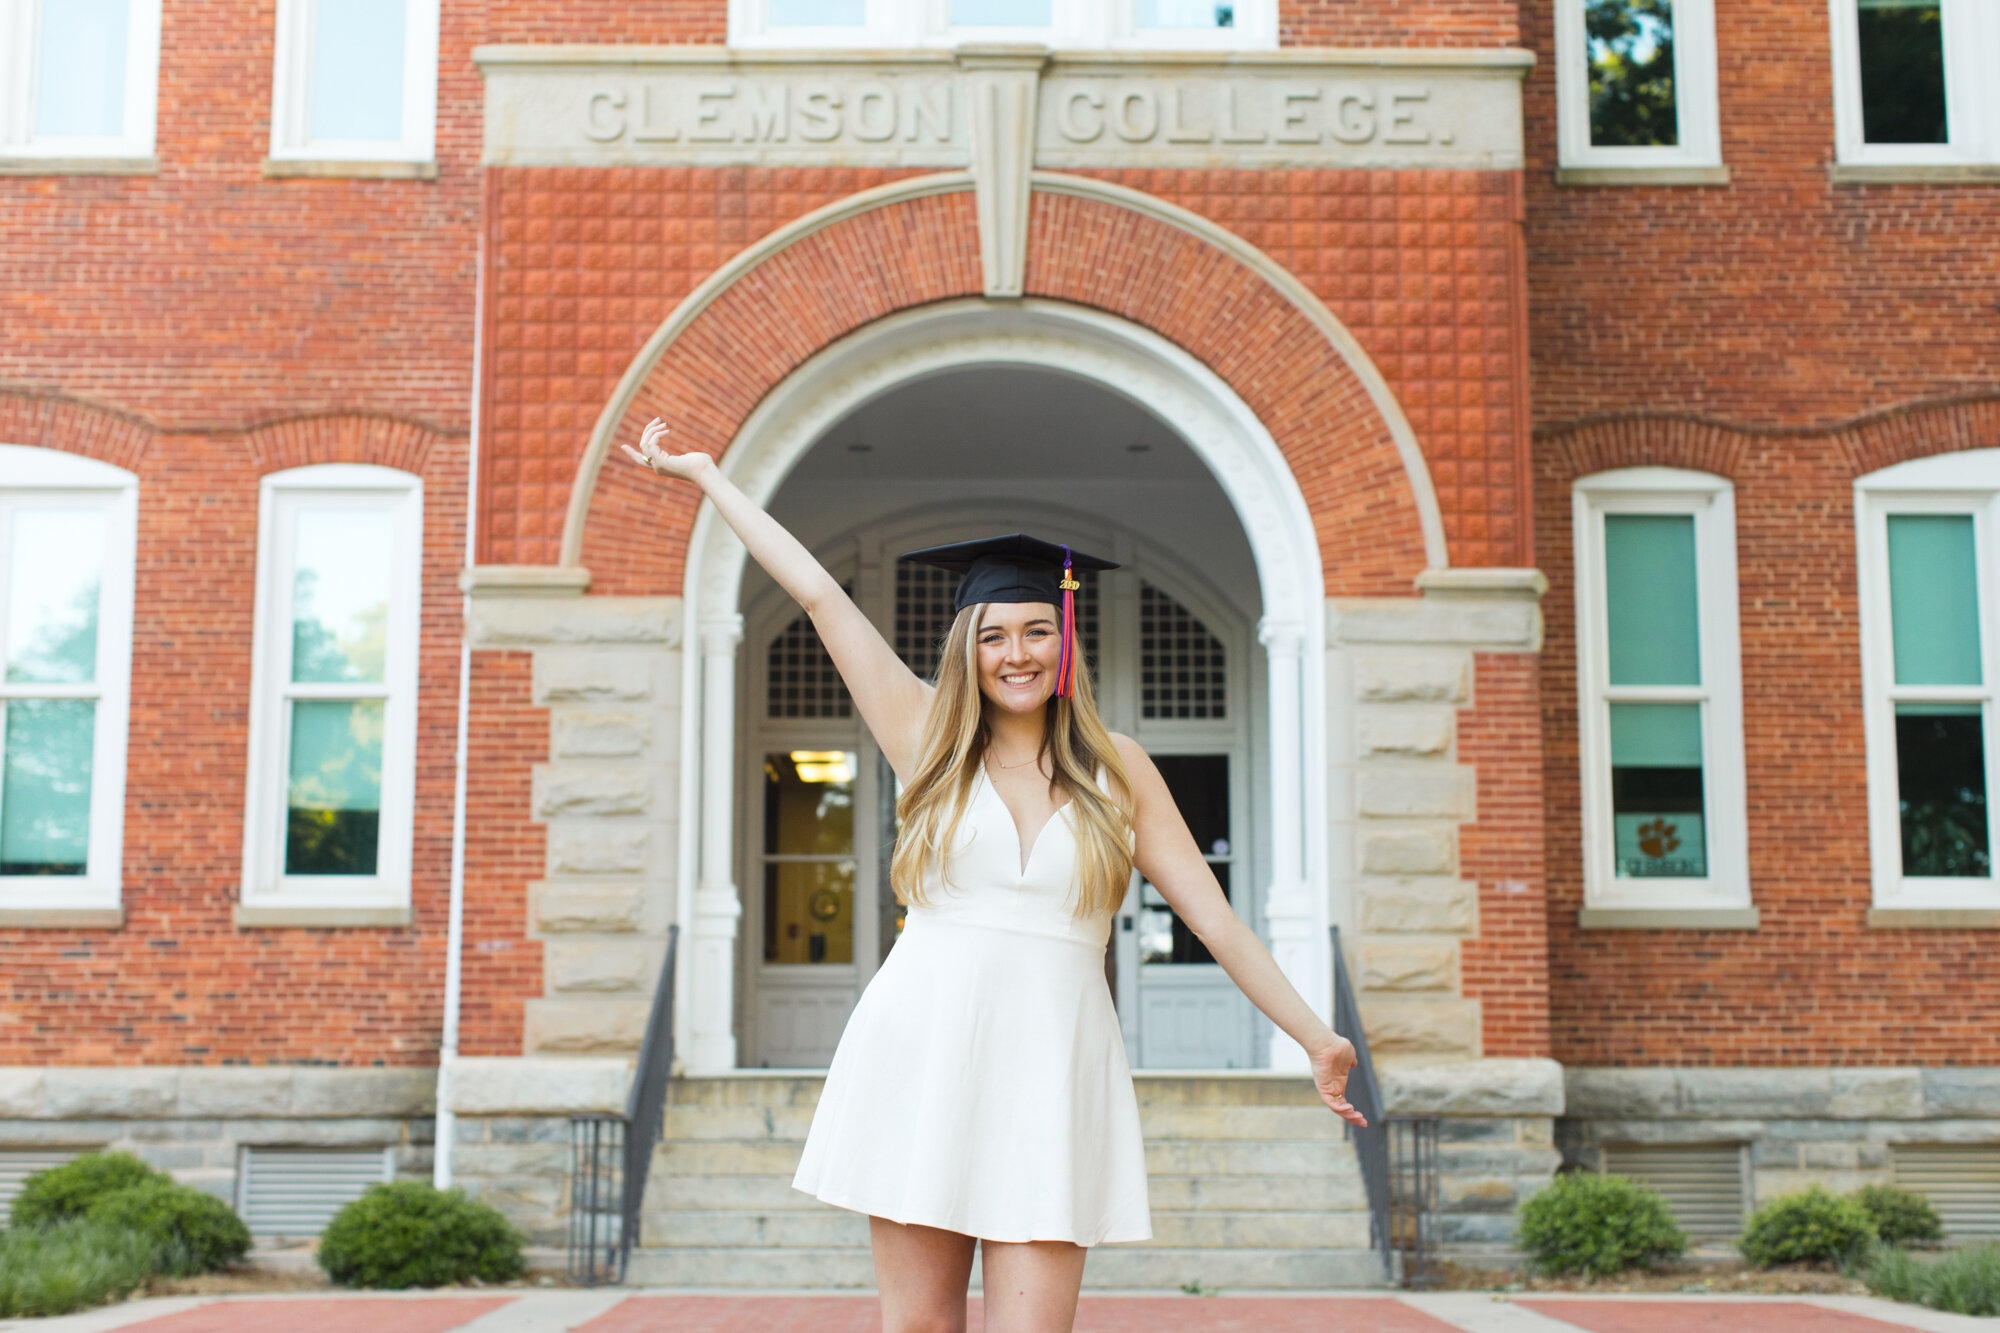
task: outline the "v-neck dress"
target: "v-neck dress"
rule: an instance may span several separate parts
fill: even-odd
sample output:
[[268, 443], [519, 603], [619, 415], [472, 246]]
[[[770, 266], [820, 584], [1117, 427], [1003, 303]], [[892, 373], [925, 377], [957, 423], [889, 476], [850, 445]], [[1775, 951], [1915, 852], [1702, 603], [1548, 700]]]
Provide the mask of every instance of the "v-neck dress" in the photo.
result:
[[895, 946], [858, 1001], [833, 1056], [793, 1186], [844, 1209], [1002, 1242], [1054, 1240], [1084, 1245], [1151, 1238], [1146, 1173], [1135, 1092], [1103, 967], [1111, 914], [1077, 918], [1072, 911], [1078, 857], [1070, 805], [1052, 815], [1022, 860], [1014, 819], [982, 768], [968, 801], [943, 882], [929, 887], [930, 905], [912, 905]]

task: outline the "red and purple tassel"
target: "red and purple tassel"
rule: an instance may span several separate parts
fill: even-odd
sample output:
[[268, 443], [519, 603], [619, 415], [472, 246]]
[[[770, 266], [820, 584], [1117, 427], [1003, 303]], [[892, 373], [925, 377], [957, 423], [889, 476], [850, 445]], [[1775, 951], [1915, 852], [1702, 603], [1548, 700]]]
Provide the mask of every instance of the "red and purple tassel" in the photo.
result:
[[1061, 616], [1061, 642], [1055, 695], [1069, 698], [1074, 693], [1076, 628], [1075, 623], [1075, 592], [1082, 585], [1073, 577], [1070, 549], [1065, 544], [1063, 577], [1060, 584], [1063, 596]]

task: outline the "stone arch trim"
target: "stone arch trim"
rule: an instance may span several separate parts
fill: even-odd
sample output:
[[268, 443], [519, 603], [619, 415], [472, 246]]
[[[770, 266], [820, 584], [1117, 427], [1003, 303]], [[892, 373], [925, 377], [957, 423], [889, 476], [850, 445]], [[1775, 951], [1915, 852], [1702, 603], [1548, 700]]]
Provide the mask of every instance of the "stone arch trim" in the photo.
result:
[[[1208, 365], [1270, 426], [1312, 508], [1332, 591], [1345, 595], [1408, 595], [1415, 573], [1448, 564], [1442, 520], [1415, 435], [1365, 351], [1318, 299], [1256, 248], [1184, 210], [1109, 182], [1036, 173], [1026, 294], [1098, 309], [1152, 329]], [[644, 422], [657, 414], [675, 421], [677, 444], [720, 455], [764, 396], [822, 347], [876, 319], [922, 304], [981, 294], [982, 282], [970, 176], [946, 173], [891, 182], [808, 215], [750, 247], [688, 297], [634, 359], [596, 424], [571, 489], [560, 560], [589, 566], [598, 591], [658, 593], [679, 587], [695, 505], [688, 488], [662, 488], [636, 470], [602, 467], [615, 445], [635, 441]]]

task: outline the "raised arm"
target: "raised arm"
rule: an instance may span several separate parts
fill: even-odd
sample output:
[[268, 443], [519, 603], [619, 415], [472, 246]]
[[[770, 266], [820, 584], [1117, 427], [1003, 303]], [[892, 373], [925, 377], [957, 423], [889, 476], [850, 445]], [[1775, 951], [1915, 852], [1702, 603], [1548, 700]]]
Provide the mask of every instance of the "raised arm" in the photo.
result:
[[622, 446], [631, 460], [662, 475], [689, 481], [699, 486], [760, 566], [807, 612], [870, 731], [897, 774], [908, 777], [933, 689], [910, 671], [879, 632], [804, 545], [721, 473], [709, 455], [696, 451], [670, 455], [660, 443], [668, 428], [657, 418], [646, 427], [638, 449]]
[[1114, 739], [1131, 781], [1137, 869], [1160, 893], [1253, 1004], [1307, 1051], [1321, 1097], [1332, 1110], [1357, 1126], [1367, 1122], [1343, 1095], [1347, 1076], [1356, 1058], [1352, 1044], [1322, 1022], [1295, 990], [1259, 937], [1235, 912], [1193, 838], [1162, 775], [1141, 746], [1121, 734]]

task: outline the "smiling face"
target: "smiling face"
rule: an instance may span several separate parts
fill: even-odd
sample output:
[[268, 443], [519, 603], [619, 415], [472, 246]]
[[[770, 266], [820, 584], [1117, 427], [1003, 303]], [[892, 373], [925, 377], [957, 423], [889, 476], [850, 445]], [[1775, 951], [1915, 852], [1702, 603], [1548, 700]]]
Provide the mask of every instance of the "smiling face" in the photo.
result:
[[978, 680], [982, 695], [994, 705], [1013, 713], [1027, 713], [1041, 708], [1054, 693], [1061, 646], [1056, 607], [1047, 603], [995, 603], [988, 606], [977, 635]]

